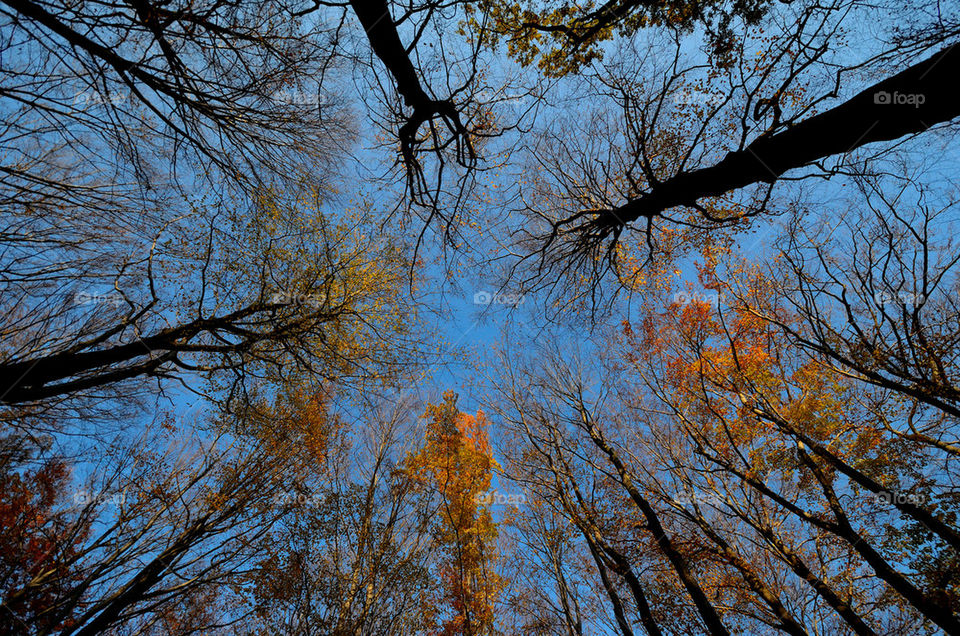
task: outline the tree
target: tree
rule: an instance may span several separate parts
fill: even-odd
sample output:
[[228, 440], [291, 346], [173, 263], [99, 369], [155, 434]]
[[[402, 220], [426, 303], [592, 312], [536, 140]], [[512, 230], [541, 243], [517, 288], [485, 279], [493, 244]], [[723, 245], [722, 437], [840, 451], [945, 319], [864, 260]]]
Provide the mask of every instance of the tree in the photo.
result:
[[[696, 452], [802, 522], [847, 541], [847, 549], [925, 617], [947, 631], [954, 629], [951, 616], [955, 609], [926, 586], [897, 570], [897, 552], [884, 553], [875, 512], [852, 503], [867, 493], [882, 503], [890, 503], [906, 525], [919, 524], [948, 556], [958, 549], [953, 515], [940, 509], [944, 476], [915, 471], [942, 451], [915, 444], [896, 445], [887, 451], [884, 442], [896, 441], [875, 418], [902, 418], [900, 401], [872, 393], [867, 385], [845, 380], [816, 357], [809, 359], [789, 348], [787, 340], [777, 336], [772, 325], [744, 307], [733, 307], [732, 317], [712, 315], [709, 305], [694, 302], [670, 319], [677, 327], [666, 329], [652, 321], [645, 326], [631, 355], [634, 360], [656, 360], [644, 376], [658, 397], [670, 405], [670, 413], [684, 423], [685, 433], [696, 441]], [[770, 484], [789, 484], [795, 480], [803, 501], [810, 496], [814, 510], [830, 510], [828, 516], [796, 505], [794, 497]], [[912, 479], [926, 494], [905, 494]], [[755, 287], [754, 298], [764, 296], [764, 286]], [[835, 601], [829, 601], [838, 611], [846, 607]]]
[[[643, 323], [626, 325], [622, 360], [608, 356], [598, 365], [585, 365], [571, 348], [542, 351], [526, 368], [511, 363], [499, 382], [500, 416], [521, 441], [506, 468], [509, 475], [533, 489], [578, 531], [583, 549], [594, 556], [593, 576], [620, 633], [631, 633], [638, 622], [649, 633], [669, 633], [677, 628], [713, 633], [771, 628], [789, 633], [808, 633], [812, 620], [858, 634], [882, 633], [891, 628], [955, 631], [955, 583], [937, 563], [952, 563], [957, 556], [955, 503], [951, 494], [952, 467], [942, 468], [950, 456], [935, 444], [899, 436], [887, 427], [912, 413], [911, 402], [831, 369], [824, 359], [797, 350], [776, 324], [760, 316], [747, 304], [731, 306], [695, 300], [650, 310]], [[530, 541], [545, 541], [549, 507], [525, 509], [528, 520], [520, 526]], [[922, 558], [905, 557], [902, 545], [914, 541], [923, 546]], [[754, 280], [750, 297], [755, 300], [775, 291]], [[569, 613], [563, 625], [574, 634], [580, 622]], [[877, 616], [871, 608], [877, 603], [888, 603], [889, 611]], [[550, 574], [559, 585], [566, 579], [557, 569]], [[802, 615], [796, 611], [797, 602], [808, 606]], [[677, 627], [678, 614], [690, 623]], [[750, 270], [736, 270], [747, 281]], [[793, 323], [777, 313], [781, 325]]]
[[797, 203], [805, 186], [831, 192], [829, 183], [884, 170], [884, 159], [897, 148], [922, 149], [923, 139], [932, 144], [955, 128], [956, 105], [943, 91], [944, 82], [933, 77], [954, 65], [955, 15], [927, 23], [924, 11], [864, 41], [868, 54], [855, 59], [835, 49], [854, 14], [866, 9], [855, 1], [821, 5], [798, 3], [773, 7], [754, 27], [740, 28], [733, 62], [729, 67], [694, 49], [685, 34], [651, 28], [603, 47], [606, 55], [565, 78], [555, 91], [568, 107], [544, 112], [523, 140], [529, 159], [513, 189], [526, 215], [510, 245], [517, 257], [516, 283], [536, 290], [555, 291], [561, 305], [583, 298], [599, 309], [616, 297], [616, 289], [634, 289], [645, 265], [657, 266], [694, 250], [705, 241], [758, 228]]
[[[277, 377], [290, 367], [341, 380], [380, 370], [386, 375], [402, 367], [410, 348], [401, 353], [413, 312], [399, 292], [410, 271], [403, 248], [386, 239], [372, 256], [371, 240], [362, 236], [349, 218], [336, 222], [319, 213], [319, 200], [307, 191], [292, 205], [265, 194], [254, 207], [228, 224], [215, 225], [218, 213], [211, 211], [210, 226], [199, 230], [184, 218], [176, 228], [190, 238], [184, 246], [178, 236], [156, 237], [151, 252], [117, 269], [111, 290], [79, 289], [73, 274], [50, 281], [37, 280], [29, 292], [4, 298], [9, 303], [8, 336], [0, 369], [1, 400], [8, 404], [48, 401], [64, 396], [109, 395], [139, 378], [190, 375], [212, 382], [196, 390], [223, 391], [220, 398], [228, 402], [249, 388], [251, 382]], [[65, 295], [58, 303], [32, 297], [40, 292]], [[200, 254], [192, 251], [207, 241]]]
[[419, 493], [415, 480], [401, 467], [419, 432], [410, 423], [416, 414], [409, 399], [395, 405], [367, 406], [349, 427], [341, 421], [323, 452], [323, 467], [314, 478], [288, 493], [286, 504], [292, 512], [278, 526], [262, 552], [260, 571], [255, 580], [256, 624], [272, 634], [406, 634], [426, 628], [420, 611], [433, 585], [426, 564], [432, 560], [433, 542], [429, 532], [435, 508]]
[[[618, 236], [624, 227], [641, 219], [649, 219], [676, 207], [698, 208], [707, 221], [720, 221], [698, 205], [699, 199], [719, 197], [731, 191], [755, 184], [775, 182], [787, 172], [820, 162], [832, 156], [851, 152], [864, 145], [898, 139], [907, 135], [922, 133], [931, 127], [955, 119], [960, 113], [955, 104], [942, 90], [946, 74], [955, 72], [960, 60], [952, 44], [893, 76], [863, 90], [836, 107], [796, 122], [781, 122], [781, 132], [768, 129], [743, 148], [729, 152], [721, 161], [709, 166], [678, 173], [666, 179], [655, 179], [648, 190], [615, 209], [587, 211], [596, 215], [582, 231], [601, 237], [611, 234]], [[923, 96], [923, 103], [887, 103], [887, 95]]]
[[[492, 16], [492, 38], [507, 40], [509, 52], [527, 65], [537, 60], [539, 68], [547, 75], [563, 75], [576, 72], [603, 55], [602, 43], [613, 39], [620, 34], [630, 35], [641, 29], [650, 27], [689, 30], [697, 26], [705, 26], [712, 54], [728, 64], [736, 39], [730, 24], [736, 20], [742, 20], [745, 26], [755, 25], [763, 16], [770, 3], [766, 0], [753, 0], [745, 2], [710, 2], [630, 0], [610, 0], [602, 4], [581, 6], [569, 3], [556, 7], [533, 2], [524, 3], [503, 1], [484, 2], [480, 5]], [[544, 52], [546, 43], [553, 47]]]
[[[356, 260], [363, 250], [378, 249], [384, 256], [378, 278], [402, 277], [407, 264], [397, 243], [363, 238], [355, 209], [318, 218], [331, 196], [333, 155], [350, 143], [351, 127], [341, 102], [334, 98], [336, 33], [316, 22], [294, 19], [295, 7], [284, 3], [212, 3], [179, 7], [141, 2], [102, 5], [11, 2], [2, 6], [6, 86], [0, 100], [7, 124], [0, 137], [4, 150], [0, 194], [7, 208], [0, 238], [5, 343], [0, 354], [0, 402], [51, 407], [67, 396], [94, 399], [137, 392], [136, 378], [204, 375], [270, 361], [277, 364], [316, 362], [318, 339], [333, 345], [322, 356], [330, 362], [339, 356], [337, 373], [351, 374], [342, 366], [351, 355], [333, 342], [365, 330], [358, 325], [330, 328], [333, 317], [357, 312], [365, 266]], [[370, 314], [368, 329], [389, 329]], [[300, 348], [312, 339], [312, 353]]]
[[[25, 468], [9, 454], [10, 447], [6, 449], [2, 460], [5, 486], [0, 504], [0, 583], [3, 601], [0, 611], [0, 623], [9, 634], [28, 634], [31, 628], [41, 631], [69, 630], [74, 624], [75, 612], [54, 619], [45, 612], [63, 594], [79, 581], [81, 573], [75, 564], [76, 553], [89, 529], [88, 524], [74, 530], [67, 515], [56, 509], [61, 494], [65, 491], [69, 478], [68, 468], [62, 460], [48, 459], [35, 468]], [[55, 585], [45, 585], [39, 590], [30, 590], [30, 584], [40, 578], [56, 581]]]
[[482, 411], [473, 416], [458, 412], [456, 405], [456, 395], [448, 390], [441, 405], [428, 405], [425, 416], [428, 420], [425, 446], [407, 459], [406, 469], [439, 498], [437, 522], [434, 527], [437, 542], [444, 554], [437, 573], [443, 582], [443, 588], [437, 600], [449, 609], [445, 612], [425, 609], [434, 624], [443, 620], [435, 633], [473, 635], [494, 634], [494, 604], [503, 583], [495, 568], [497, 556], [494, 547], [497, 530], [487, 505], [481, 502], [483, 494], [488, 490], [496, 464], [492, 457], [486, 429], [488, 425]]
[[[526, 439], [521, 456], [514, 459], [517, 479], [524, 483], [537, 484], [538, 499], [561, 502], [560, 512], [576, 527], [595, 563], [602, 590], [616, 617], [617, 633], [631, 634], [635, 619], [640, 621], [648, 633], [663, 633], [669, 629], [728, 633], [692, 566], [691, 555], [685, 553], [680, 535], [664, 528], [664, 512], [656, 510], [640, 490], [639, 477], [632, 472], [593, 421], [597, 413], [587, 404], [586, 392], [598, 387], [578, 375], [578, 369], [560, 361], [570, 355], [557, 352], [554, 357], [548, 353], [543, 366], [514, 372], [513, 380], [501, 385], [508, 390], [503, 417]], [[651, 570], [664, 578], [656, 582], [642, 581], [641, 568]], [[666, 613], [656, 605], [676, 599], [678, 606]], [[650, 584], [664, 585], [670, 593], [651, 594]], [[579, 634], [580, 627], [568, 620], [568, 628]], [[691, 602], [678, 600], [686, 596]], [[629, 605], [623, 599], [633, 598]], [[533, 396], [544, 395], [542, 401]]]
[[[406, 171], [408, 192], [416, 203], [424, 203], [429, 187], [417, 153], [418, 148], [429, 142], [429, 148], [439, 153], [453, 144], [455, 161], [470, 168], [477, 160], [472, 137], [477, 131], [468, 129], [469, 121], [462, 115], [453, 97], [437, 98], [428, 94], [429, 86], [425, 86], [411, 60], [410, 53], [416, 46], [438, 5], [430, 3], [421, 8], [412, 8], [404, 14], [400, 20], [394, 20], [388, 0], [369, 1], [351, 0], [350, 7], [358, 19], [368, 39], [373, 53], [392, 76], [396, 90], [412, 113], [406, 116], [401, 110], [396, 116], [401, 123], [395, 133], [399, 142], [401, 159]], [[412, 43], [408, 47], [402, 43], [398, 30], [399, 23], [413, 19], [416, 13], [426, 13]], [[472, 74], [454, 93], [467, 89], [474, 80], [477, 72], [475, 66]], [[425, 138], [420, 137], [420, 130], [426, 123], [430, 134]]]
[[[815, 241], [804, 224], [798, 223], [781, 241], [782, 260], [763, 275], [763, 284], [772, 291], [764, 296], [745, 294], [742, 284], [732, 290], [761, 317], [779, 326], [795, 345], [827, 358], [835, 368], [866, 382], [904, 394], [926, 406], [953, 417], [960, 415], [955, 377], [957, 257], [950, 236], [939, 237], [953, 224], [954, 197], [933, 184], [921, 185], [904, 178], [860, 178], [855, 196], [867, 204], [860, 210], [852, 210], [834, 222], [835, 229], [829, 236]], [[900, 435], [955, 453], [957, 449], [941, 441], [955, 436], [949, 429], [931, 429], [926, 434], [912, 424]], [[951, 426], [949, 418], [939, 421], [926, 415], [927, 426]], [[793, 319], [789, 324], [782, 318], [785, 314]]]
[[[858, 0], [612, 1], [581, 4], [506, 0], [114, 2], [0, 0], [0, 148], [0, 476], [0, 624], [11, 633], [254, 633], [362, 635], [649, 634], [960, 634], [957, 351], [960, 309], [954, 240], [957, 103], [947, 90], [957, 66], [960, 7], [931, 0], [908, 6]], [[452, 391], [423, 410], [403, 395], [432, 388], [424, 355], [441, 364], [449, 357], [445, 292], [468, 285], [464, 266], [531, 301], [508, 327], [524, 335], [493, 361], [466, 359], [476, 374], [492, 368], [490, 384], [468, 383], [490, 403], [471, 416]], [[522, 503], [497, 509], [493, 486], [523, 492]], [[424, 310], [439, 311], [437, 329], [422, 329]]]
[[[81, 3], [40, 4], [29, 0], [12, 0], [3, 4], [5, 48], [13, 63], [5, 68], [4, 107], [10, 116], [5, 133], [10, 143], [22, 138], [55, 151], [51, 156], [39, 157], [29, 147], [19, 156], [30, 163], [19, 165], [9, 156], [4, 185], [19, 193], [24, 203], [59, 195], [92, 203], [100, 196], [109, 196], [109, 189], [83, 188], [86, 171], [103, 169], [102, 159], [116, 159], [120, 169], [146, 181], [151, 154], [171, 159], [186, 151], [229, 178], [251, 179], [264, 170], [280, 173], [291, 165], [299, 173], [309, 158], [321, 159], [329, 134], [336, 132], [325, 118], [336, 111], [322, 112], [318, 86], [331, 59], [330, 38], [336, 36], [321, 25], [293, 19], [294, 7], [286, 3], [212, 2], [188, 6], [171, 6], [143, 1], [108, 3], [94, 6]], [[97, 140], [111, 145], [114, 152], [85, 157], [77, 142], [96, 148]], [[61, 182], [46, 178], [61, 172], [58, 160], [66, 156], [69, 168], [84, 166]], [[314, 110], [301, 99], [282, 99], [281, 90], [306, 91]]]

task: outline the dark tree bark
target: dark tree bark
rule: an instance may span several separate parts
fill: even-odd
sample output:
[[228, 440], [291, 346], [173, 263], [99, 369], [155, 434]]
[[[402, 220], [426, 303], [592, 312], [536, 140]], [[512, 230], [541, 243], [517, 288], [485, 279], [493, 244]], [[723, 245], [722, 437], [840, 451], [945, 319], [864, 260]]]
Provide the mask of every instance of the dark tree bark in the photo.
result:
[[[837, 107], [802, 121], [782, 132], [758, 138], [741, 150], [730, 153], [716, 165], [678, 174], [662, 182], [651, 184], [650, 191], [618, 208], [585, 212], [597, 215], [586, 223], [586, 229], [602, 237], [619, 234], [626, 224], [645, 218], [650, 219], [678, 206], [694, 206], [701, 198], [718, 196], [753, 184], [774, 182], [786, 172], [838, 154], [843, 154], [872, 143], [887, 141], [922, 132], [935, 125], [960, 117], [960, 104], [953, 87], [960, 70], [960, 48], [949, 46], [931, 57], [863, 91]], [[906, 96], [920, 96], [908, 103], [895, 103]], [[563, 222], [570, 224], [582, 214]]]
[[[419, 75], [410, 58], [410, 51], [403, 45], [386, 0], [351, 0], [350, 4], [365, 31], [373, 52], [392, 76], [396, 89], [413, 113], [404, 116], [398, 131], [401, 155], [406, 168], [411, 189], [415, 194], [418, 183], [422, 185], [422, 170], [416, 156], [417, 148], [422, 142], [417, 140], [417, 132], [423, 124], [439, 118], [452, 134], [451, 141], [456, 144], [458, 161], [466, 165], [472, 163], [475, 157], [467, 129], [462, 122], [458, 109], [451, 99], [434, 99], [421, 81]], [[446, 143], [440, 142], [435, 145], [442, 148]]]
[[583, 413], [583, 425], [594, 443], [608, 458], [616, 470], [620, 481], [646, 520], [647, 527], [654, 537], [660, 549], [670, 562], [678, 577], [690, 595], [709, 633], [725, 636], [730, 634], [723, 624], [719, 615], [689, 568], [685, 558], [678, 549], [662, 524], [658, 514], [635, 485], [629, 471], [612, 446], [608, 443], [594, 423]]
[[[61, 352], [0, 365], [0, 403], [15, 404], [57, 397], [111, 384], [135, 377], [161, 374], [163, 365], [170, 363], [187, 368], [193, 368], [177, 359], [180, 354], [209, 354], [221, 356], [251, 352], [257, 344], [269, 341], [279, 342], [308, 332], [329, 320], [330, 316], [319, 313], [309, 313], [287, 319], [274, 318], [269, 312], [280, 308], [280, 304], [256, 304], [222, 316], [196, 320], [142, 337], [133, 342], [102, 348], [80, 346]], [[210, 336], [210, 341], [199, 341], [205, 334]]]

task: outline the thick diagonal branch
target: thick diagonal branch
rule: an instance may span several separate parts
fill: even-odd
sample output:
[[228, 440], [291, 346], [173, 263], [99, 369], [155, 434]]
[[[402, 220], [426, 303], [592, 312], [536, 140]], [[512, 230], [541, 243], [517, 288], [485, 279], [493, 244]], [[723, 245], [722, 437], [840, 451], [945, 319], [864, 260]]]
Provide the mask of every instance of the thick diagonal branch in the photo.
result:
[[718, 196], [756, 183], [772, 183], [789, 170], [800, 168], [835, 155], [843, 154], [872, 143], [887, 141], [922, 132], [933, 126], [960, 117], [960, 104], [953, 87], [960, 70], [960, 49], [952, 46], [863, 91], [837, 107], [804, 120], [782, 132], [757, 139], [741, 150], [730, 153], [715, 165], [679, 174], [652, 186], [650, 191], [618, 208], [599, 210], [588, 225], [602, 237], [616, 232], [625, 225], [643, 218], [653, 218], [677, 206], [693, 206], [702, 198]]
[[[279, 305], [258, 303], [222, 316], [195, 320], [139, 337], [135, 341], [95, 350], [65, 351], [14, 362], [0, 363], [0, 403], [12, 404], [40, 400], [111, 384], [134, 377], [155, 375], [161, 372], [161, 367], [169, 362], [178, 363], [177, 356], [184, 353], [222, 355], [241, 353], [250, 354], [258, 344], [270, 341], [280, 342], [285, 338], [306, 332], [331, 318], [322, 312], [312, 312], [285, 319], [277, 319], [269, 312], [279, 310]], [[212, 337], [210, 342], [197, 341], [204, 333]]]

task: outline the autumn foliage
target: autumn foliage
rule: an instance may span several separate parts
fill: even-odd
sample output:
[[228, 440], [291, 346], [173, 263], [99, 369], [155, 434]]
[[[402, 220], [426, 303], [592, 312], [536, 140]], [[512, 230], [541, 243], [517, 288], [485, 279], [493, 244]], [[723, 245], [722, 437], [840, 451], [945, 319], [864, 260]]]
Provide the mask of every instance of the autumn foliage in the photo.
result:
[[960, 462], [960, 98], [960, 2], [833, 0], [3, 0], [0, 17], [0, 635], [557, 636], [815, 636], [960, 635]]
[[75, 562], [80, 542], [86, 538], [86, 523], [77, 521], [63, 508], [68, 502], [63, 494], [70, 478], [68, 466], [63, 461], [49, 460], [36, 467], [21, 468], [13, 472], [8, 465], [3, 476], [4, 485], [0, 493], [0, 591], [3, 601], [0, 625], [6, 633], [30, 633], [31, 628], [41, 627], [48, 630], [70, 628], [71, 616], [59, 617], [48, 613], [49, 608], [63, 595], [70, 593], [80, 581], [80, 573]]
[[418, 480], [422, 487], [435, 493], [438, 499], [434, 533], [443, 554], [437, 572], [443, 583], [436, 597], [430, 599], [423, 610], [436, 622], [435, 633], [447, 636], [493, 634], [495, 604], [503, 582], [497, 572], [497, 527], [487, 506], [480, 503], [482, 494], [489, 490], [497, 465], [492, 456], [488, 433], [489, 424], [482, 411], [473, 416], [457, 410], [455, 393], [447, 392], [441, 405], [429, 405], [424, 415], [427, 421], [424, 447], [407, 459], [406, 467]]

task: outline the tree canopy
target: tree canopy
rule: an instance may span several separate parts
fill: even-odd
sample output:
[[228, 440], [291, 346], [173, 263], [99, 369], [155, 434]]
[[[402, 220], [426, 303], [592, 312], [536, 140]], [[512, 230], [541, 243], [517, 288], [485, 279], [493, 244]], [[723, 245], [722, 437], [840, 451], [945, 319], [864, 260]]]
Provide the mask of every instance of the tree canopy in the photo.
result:
[[940, 1], [788, 0], [404, 0], [0, 0], [0, 632], [15, 634], [288, 634], [379, 635], [960, 634], [960, 296], [958, 224], [960, 5]]

